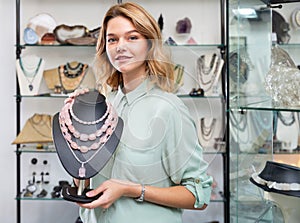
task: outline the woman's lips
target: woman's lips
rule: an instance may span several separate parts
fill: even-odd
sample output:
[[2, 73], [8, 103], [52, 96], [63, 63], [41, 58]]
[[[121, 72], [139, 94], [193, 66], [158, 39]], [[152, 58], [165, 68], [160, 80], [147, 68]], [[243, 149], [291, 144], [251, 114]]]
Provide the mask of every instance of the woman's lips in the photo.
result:
[[125, 55], [121, 56], [118, 56], [114, 59], [118, 62], [125, 62], [131, 59], [133, 57], [127, 56], [123, 56]]

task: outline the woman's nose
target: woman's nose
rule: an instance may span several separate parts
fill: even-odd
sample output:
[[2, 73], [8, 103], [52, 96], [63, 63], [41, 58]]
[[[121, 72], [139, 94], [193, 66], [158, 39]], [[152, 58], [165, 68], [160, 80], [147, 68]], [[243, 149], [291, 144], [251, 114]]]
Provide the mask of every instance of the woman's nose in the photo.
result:
[[116, 50], [118, 53], [120, 52], [124, 52], [122, 51], [126, 50], [126, 45], [124, 40], [120, 38], [117, 45]]

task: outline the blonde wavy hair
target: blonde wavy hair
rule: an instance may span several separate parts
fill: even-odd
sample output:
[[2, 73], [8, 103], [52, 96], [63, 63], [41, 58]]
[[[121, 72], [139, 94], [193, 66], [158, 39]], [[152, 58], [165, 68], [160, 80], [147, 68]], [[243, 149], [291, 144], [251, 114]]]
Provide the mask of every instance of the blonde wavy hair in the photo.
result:
[[118, 4], [113, 6], [108, 10], [103, 19], [99, 36], [96, 48], [96, 55], [94, 63], [94, 68], [97, 78], [97, 83], [105, 94], [109, 89], [113, 90], [117, 90], [118, 86], [122, 84], [122, 74], [114, 68], [110, 62], [106, 52], [106, 38], [108, 21], [119, 16], [129, 19], [140, 34], [144, 36], [148, 41], [148, 55], [145, 62], [146, 64], [147, 74], [152, 82], [165, 91], [172, 92], [174, 88], [174, 66], [171, 60], [171, 53], [164, 47], [160, 30], [157, 22], [144, 8], [137, 4], [129, 2]]

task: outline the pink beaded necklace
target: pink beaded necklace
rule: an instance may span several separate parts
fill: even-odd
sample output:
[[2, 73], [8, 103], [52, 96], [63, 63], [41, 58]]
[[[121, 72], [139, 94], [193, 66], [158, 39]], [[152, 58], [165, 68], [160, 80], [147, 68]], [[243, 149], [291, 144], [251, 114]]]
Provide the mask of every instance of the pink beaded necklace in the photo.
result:
[[[94, 121], [84, 121], [78, 118], [74, 113], [72, 108], [76, 97], [80, 95], [88, 93], [90, 91], [87, 89], [78, 89], [71, 93], [65, 101], [65, 105], [63, 107], [59, 115], [59, 122], [61, 131], [67, 143], [68, 147], [77, 161], [82, 164], [79, 170], [79, 177], [85, 177], [85, 169], [84, 165], [94, 158], [96, 155], [103, 147], [115, 130], [118, 123], [118, 116], [116, 112], [110, 103], [107, 103], [107, 109], [104, 115], [98, 119]], [[76, 121], [82, 124], [87, 125], [94, 125], [104, 120], [104, 124], [94, 133], [89, 134], [81, 133], [73, 126], [70, 114]], [[89, 159], [85, 161], [81, 161], [76, 155], [73, 150], [80, 150], [80, 152], [85, 153], [91, 150], [97, 150]], [[76, 138], [83, 142], [94, 141], [98, 138], [100, 139], [89, 146], [81, 146], [72, 140], [71, 134]]]
[[[65, 100], [65, 104], [62, 109], [59, 115], [59, 121], [61, 130], [64, 137], [69, 144], [72, 149], [77, 149], [84, 153], [88, 152], [90, 150], [95, 150], [105, 144], [114, 131], [117, 125], [118, 121], [118, 117], [115, 111], [111, 105], [107, 102], [107, 110], [103, 116], [96, 121], [88, 122], [81, 120], [76, 116], [75, 120], [82, 124], [89, 125], [95, 124], [106, 119], [103, 125], [94, 133], [89, 134], [81, 133], [73, 126], [69, 113], [73, 114], [73, 118], [75, 117], [74, 113], [70, 112], [74, 103], [76, 97], [89, 91], [86, 89], [80, 89], [82, 90], [77, 90], [73, 93]], [[72, 140], [71, 134], [76, 138], [84, 142], [90, 141], [94, 141], [100, 137], [100, 139], [96, 142], [94, 142], [90, 147], [84, 146], [80, 146]]]

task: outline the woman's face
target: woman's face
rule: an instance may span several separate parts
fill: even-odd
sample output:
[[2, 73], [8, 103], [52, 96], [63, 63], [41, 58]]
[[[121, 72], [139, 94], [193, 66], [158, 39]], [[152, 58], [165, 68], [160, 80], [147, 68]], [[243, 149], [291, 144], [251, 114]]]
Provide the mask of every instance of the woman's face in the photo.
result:
[[107, 27], [106, 40], [106, 50], [109, 59], [112, 64], [116, 69], [122, 73], [124, 81], [126, 79], [133, 80], [140, 77], [145, 75], [146, 68], [146, 64], [145, 60], [147, 56], [148, 50], [148, 43], [146, 38], [138, 32], [129, 19], [119, 16], [108, 21]]

